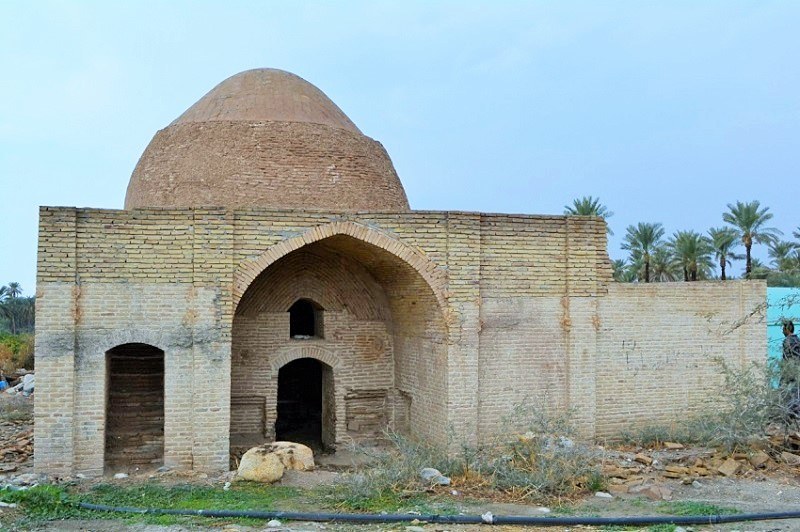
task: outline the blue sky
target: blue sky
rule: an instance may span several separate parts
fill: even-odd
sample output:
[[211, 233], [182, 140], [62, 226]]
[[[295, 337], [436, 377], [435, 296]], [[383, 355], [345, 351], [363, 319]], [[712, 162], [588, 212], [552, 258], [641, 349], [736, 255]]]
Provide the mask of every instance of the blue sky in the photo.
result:
[[249, 68], [272, 67], [292, 71], [319, 87], [368, 135], [385, 144], [415, 209], [557, 214], [575, 197], [595, 194], [614, 212], [609, 252], [613, 259], [625, 256], [618, 248], [626, 226], [640, 221], [663, 222], [667, 231], [718, 226], [727, 203], [758, 199], [776, 215], [772, 223], [790, 237], [800, 224], [800, 2], [751, 1], [577, 2], [155, 2], [38, 2], [29, 0], [0, 2], [0, 285], [16, 279], [30, 295], [34, 289], [38, 205], [121, 208], [130, 174], [150, 138], [225, 77]]

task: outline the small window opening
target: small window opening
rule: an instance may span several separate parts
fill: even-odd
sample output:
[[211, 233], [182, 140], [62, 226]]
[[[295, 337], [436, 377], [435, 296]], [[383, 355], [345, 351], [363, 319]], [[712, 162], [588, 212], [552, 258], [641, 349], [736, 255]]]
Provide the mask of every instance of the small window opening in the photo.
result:
[[323, 338], [323, 309], [318, 305], [312, 301], [307, 299], [299, 299], [289, 308], [290, 320], [290, 337], [293, 339], [300, 339]]

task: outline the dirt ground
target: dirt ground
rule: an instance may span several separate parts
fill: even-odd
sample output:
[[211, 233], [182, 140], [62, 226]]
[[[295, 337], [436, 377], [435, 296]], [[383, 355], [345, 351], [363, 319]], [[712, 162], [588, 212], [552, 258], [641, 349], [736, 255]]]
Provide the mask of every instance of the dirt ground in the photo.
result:
[[[740, 474], [727, 477], [716, 474], [694, 479], [664, 478], [665, 470], [659, 464], [697, 464], [698, 457], [705, 461], [703, 467], [714, 468], [723, 458], [712, 458], [706, 450], [680, 449], [670, 457], [660, 450], [648, 453], [656, 459], [654, 464], [644, 464], [631, 459], [637, 451], [614, 451], [608, 469], [612, 471], [619, 466], [627, 467], [625, 474], [631, 478], [615, 480], [618, 486], [623, 484], [652, 483], [665, 488], [666, 500], [652, 500], [639, 493], [625, 493], [618, 489], [612, 497], [601, 497], [591, 494], [571, 503], [552, 507], [542, 504], [518, 504], [506, 502], [481, 501], [464, 497], [454, 485], [455, 494], [446, 495], [458, 511], [466, 515], [478, 515], [490, 512], [495, 515], [550, 516], [618, 516], [667, 515], [670, 505], [685, 502], [704, 503], [726, 508], [734, 508], [742, 513], [786, 511], [800, 511], [800, 473], [797, 466], [790, 466], [774, 460], [760, 468], [745, 467], [745, 459]], [[207, 530], [241, 531], [264, 530], [305, 531], [382, 530], [418, 531], [528, 530], [620, 530], [612, 528], [596, 528], [583, 526], [561, 527], [527, 527], [472, 525], [443, 525], [420, 523], [366, 525], [302, 522], [282, 522], [279, 527], [268, 528], [266, 521], [263, 526], [251, 527], [221, 523], [217, 526], [164, 526], [126, 523], [121, 520], [67, 520], [48, 523], [37, 529], [52, 531], [115, 531], [170, 532]], [[32, 401], [2, 399], [0, 408], [0, 486], [9, 483], [15, 476], [32, 472], [32, 459], [28, 453], [28, 434], [32, 427], [31, 417], [24, 413], [32, 407]], [[351, 458], [343, 454], [329, 459], [329, 464], [314, 472], [289, 472], [280, 484], [306, 489], [333, 482]], [[682, 530], [757, 531], [800, 531], [800, 519], [794, 520], [751, 522], [710, 526], [687, 526]], [[14, 514], [12, 510], [0, 507], [0, 530], [4, 519]], [[217, 479], [196, 479], [200, 484], [223, 483], [230, 476]], [[119, 482], [147, 482], [143, 477]], [[178, 476], [175, 481], [186, 482], [188, 477]], [[118, 482], [105, 478], [104, 482]], [[653, 530], [643, 527], [638, 530]]]

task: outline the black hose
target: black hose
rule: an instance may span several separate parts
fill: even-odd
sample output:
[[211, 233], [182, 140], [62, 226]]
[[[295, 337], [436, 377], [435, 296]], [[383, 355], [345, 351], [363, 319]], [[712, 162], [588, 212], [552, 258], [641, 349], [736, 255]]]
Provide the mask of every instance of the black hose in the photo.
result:
[[373, 514], [338, 513], [312, 513], [269, 511], [231, 510], [149, 509], [130, 507], [118, 507], [78, 502], [78, 506], [85, 509], [110, 512], [164, 515], [177, 515], [230, 518], [250, 518], [301, 521], [371, 523], [410, 522], [416, 520], [422, 522], [444, 524], [504, 524], [550, 526], [569, 526], [584, 525], [607, 526], [625, 526], [667, 524], [686, 525], [708, 525], [737, 522], [792, 519], [800, 518], [800, 511], [700, 516], [646, 516], [624, 517], [539, 517], [517, 516], [497, 516], [486, 514], [482, 516], [455, 515]]

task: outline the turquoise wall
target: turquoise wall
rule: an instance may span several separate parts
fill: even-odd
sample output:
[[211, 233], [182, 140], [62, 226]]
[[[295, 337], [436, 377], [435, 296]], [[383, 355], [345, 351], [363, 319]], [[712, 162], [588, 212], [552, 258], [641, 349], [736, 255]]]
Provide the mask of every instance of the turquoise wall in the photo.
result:
[[782, 328], [782, 319], [792, 319], [795, 325], [795, 332], [800, 334], [800, 288], [768, 287], [767, 292], [768, 308], [767, 306], [768, 356], [770, 360], [780, 360], [782, 356], [782, 343], [783, 339]]

